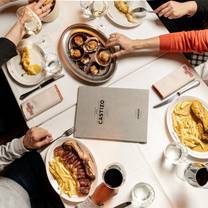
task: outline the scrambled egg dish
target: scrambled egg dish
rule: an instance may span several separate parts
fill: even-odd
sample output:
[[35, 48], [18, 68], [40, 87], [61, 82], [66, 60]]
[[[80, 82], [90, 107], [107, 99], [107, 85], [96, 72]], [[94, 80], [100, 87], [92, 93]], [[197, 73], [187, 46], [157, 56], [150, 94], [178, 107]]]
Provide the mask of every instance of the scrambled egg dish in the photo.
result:
[[29, 48], [25, 47], [24, 47], [21, 52], [21, 63], [23, 68], [28, 75], [35, 75], [39, 74], [42, 70], [41, 66], [38, 64], [31, 64], [30, 52]]

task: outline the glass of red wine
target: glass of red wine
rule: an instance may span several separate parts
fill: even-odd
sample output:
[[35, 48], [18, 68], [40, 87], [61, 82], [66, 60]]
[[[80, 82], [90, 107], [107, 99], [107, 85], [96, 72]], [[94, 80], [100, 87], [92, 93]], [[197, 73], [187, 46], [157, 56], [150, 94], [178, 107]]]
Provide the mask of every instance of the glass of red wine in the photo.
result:
[[195, 187], [197, 187], [208, 188], [208, 164], [198, 163], [190, 163], [185, 170], [184, 175], [185, 180], [191, 185]]
[[103, 180], [107, 187], [109, 187], [111, 189], [117, 189], [124, 183], [126, 174], [124, 169], [122, 165], [118, 163], [111, 163], [113, 164], [109, 164], [104, 170], [103, 175]]
[[93, 202], [98, 205], [103, 205], [106, 201], [110, 200], [113, 196], [117, 194], [120, 186], [124, 183], [125, 179], [126, 173], [122, 165], [118, 163], [113, 163], [111, 164], [110, 164], [104, 169], [103, 174], [103, 182], [97, 186], [96, 190], [94, 192], [91, 197], [90, 197]]

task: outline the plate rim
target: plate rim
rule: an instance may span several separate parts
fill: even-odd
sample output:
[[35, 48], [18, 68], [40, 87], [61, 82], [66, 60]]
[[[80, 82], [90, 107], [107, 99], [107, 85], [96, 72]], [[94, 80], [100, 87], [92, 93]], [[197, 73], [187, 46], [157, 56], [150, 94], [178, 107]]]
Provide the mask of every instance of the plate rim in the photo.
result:
[[[51, 185], [55, 191], [60, 197], [61, 198], [69, 202], [74, 203], [79, 203], [85, 200], [91, 193], [96, 187], [98, 179], [98, 169], [95, 158], [92, 153], [86, 145], [82, 142], [75, 138], [71, 137], [62, 137], [53, 143], [52, 143], [48, 149], [46, 154], [45, 165], [47, 176], [48, 179]], [[59, 186], [57, 182], [53, 177], [49, 170], [49, 163], [53, 154], [54, 149], [62, 143], [68, 140], [69, 140], [76, 141], [80, 146], [85, 148], [85, 149], [91, 157], [93, 161], [95, 168], [95, 174], [96, 178], [95, 179], [92, 183], [91, 186], [90, 191], [88, 194], [88, 195], [82, 197], [76, 196], [75, 195], [74, 199], [65, 194], [61, 194], [59, 189], [55, 188], [53, 183], [52, 183], [50, 178], [53, 178], [53, 181], [55, 181], [56, 185]]]
[[65, 49], [65, 45], [68, 44], [66, 40], [66, 39], [70, 38], [68, 36], [71, 30], [76, 29], [86, 29], [91, 30], [95, 33], [98, 33], [98, 36], [101, 36], [107, 40], [107, 38], [105, 34], [101, 31], [93, 26], [85, 23], [75, 23], [66, 28], [62, 33], [60, 38], [58, 42], [58, 54], [61, 61], [67, 71], [71, 72], [74, 76], [80, 80], [88, 83], [97, 85], [102, 84], [110, 80], [113, 76], [116, 70], [117, 66], [116, 60], [115, 58], [112, 62], [112, 66], [110, 66], [110, 68], [112, 67], [111, 71], [110, 71], [108, 76], [103, 79], [98, 80], [96, 79], [92, 79], [89, 77], [82, 76], [69, 62], [68, 60], [69, 58], [66, 53]]
[[[18, 51], [16, 56], [12, 57], [11, 59], [7, 61], [5, 65], [6, 65], [7, 70], [9, 74], [12, 78], [13, 79], [18, 83], [22, 85], [31, 87], [39, 84], [44, 80], [45, 76], [44, 77], [44, 72], [41, 72], [42, 75], [40, 75], [40, 79], [38, 81], [34, 82], [25, 81], [18, 78], [18, 76], [17, 76], [12, 72], [14, 68], [12, 65], [13, 65], [12, 62], [15, 58], [19, 57], [21, 59], [20, 53], [18, 49], [22, 47], [18, 46], [17, 49], [18, 47], [17, 51]], [[36, 47], [40, 50], [40, 52], [44, 54], [44, 53], [43, 49], [39, 46], [38, 45], [38, 44], [31, 42], [25, 42], [23, 39], [19, 44], [19, 45], [21, 44], [30, 46], [34, 45]], [[44, 59], [46, 58], [44, 57], [43, 57]]]
[[[121, 27], [128, 29], [135, 28], [141, 25], [142, 24], [142, 20], [141, 22], [139, 21], [136, 23], [132, 23], [130, 24], [129, 22], [128, 26], [126, 23], [125, 25], [118, 22], [112, 15], [109, 10], [109, 6], [110, 7], [114, 6], [115, 7], [113, 4], [114, 1], [110, 1], [110, 4], [108, 1], [108, 9], [106, 13], [107, 18], [109, 18], [112, 22]], [[144, 18], [146, 15], [145, 16], [140, 19], [144, 19]]]
[[[199, 100], [208, 110], [208, 103], [206, 103], [203, 99], [195, 97], [196, 96], [181, 96], [172, 101], [172, 102], [169, 106], [166, 113], [166, 122], [168, 131], [172, 139], [177, 142], [180, 142], [180, 140], [178, 136], [174, 130], [173, 128], [172, 121], [172, 114], [171, 116], [174, 107], [175, 107], [176, 104], [182, 101], [189, 100], [187, 99], [192, 100], [196, 99]], [[188, 156], [189, 155], [195, 158], [202, 159], [208, 159], [208, 151], [206, 152], [200, 152], [194, 151], [187, 147], [188, 152]]]

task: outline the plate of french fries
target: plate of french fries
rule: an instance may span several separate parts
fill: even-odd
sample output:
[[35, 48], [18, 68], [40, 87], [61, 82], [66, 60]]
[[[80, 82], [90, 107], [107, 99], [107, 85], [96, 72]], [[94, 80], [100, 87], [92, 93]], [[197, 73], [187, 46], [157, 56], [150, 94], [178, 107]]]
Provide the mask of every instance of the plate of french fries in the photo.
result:
[[170, 134], [173, 139], [174, 140], [183, 144], [188, 148], [188, 154], [193, 157], [203, 159], [208, 159], [208, 104], [202, 100], [198, 98], [190, 96], [182, 96], [177, 99], [169, 106], [166, 117], [167, 125]]
[[97, 168], [95, 160], [90, 150], [81, 142], [73, 138], [63, 137], [52, 143], [47, 153], [46, 160], [46, 171], [49, 181], [54, 189], [60, 196], [62, 198], [69, 202], [78, 203], [83, 201], [91, 194], [92, 194], [97, 184]]

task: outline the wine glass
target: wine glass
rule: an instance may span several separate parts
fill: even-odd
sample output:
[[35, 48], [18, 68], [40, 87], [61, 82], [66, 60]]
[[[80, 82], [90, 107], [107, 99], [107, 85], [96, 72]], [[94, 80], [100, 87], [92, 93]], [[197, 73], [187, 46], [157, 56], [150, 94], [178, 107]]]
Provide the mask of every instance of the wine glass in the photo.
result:
[[97, 23], [98, 27], [102, 30], [105, 29], [105, 25], [104, 27], [102, 17], [106, 14], [107, 8], [107, 2], [102, 0], [98, 1], [93, 1], [91, 8], [91, 10], [92, 16], [96, 18], [97, 19]]
[[85, 0], [80, 0], [80, 4], [84, 18], [90, 19], [94, 19], [95, 17], [94, 18], [91, 12], [91, 8], [93, 3], [93, 0], [89, 1]]
[[102, 22], [101, 21], [101, 17], [102, 17], [106, 14], [107, 8], [107, 2], [102, 0], [93, 1], [95, 0], [90, 1], [80, 0], [80, 5], [83, 12], [83, 16], [86, 18], [93, 19], [97, 19], [99, 22], [96, 24], [102, 29], [104, 29], [104, 26]]

